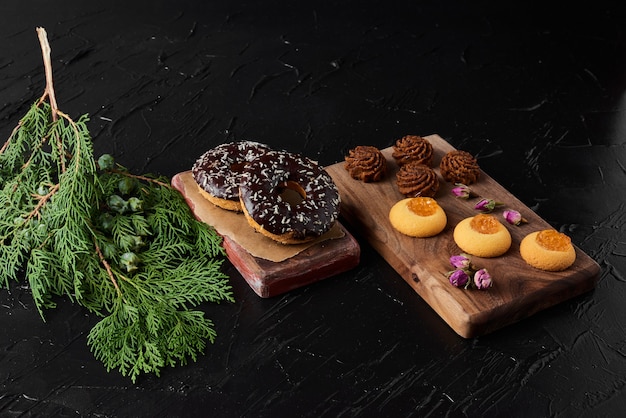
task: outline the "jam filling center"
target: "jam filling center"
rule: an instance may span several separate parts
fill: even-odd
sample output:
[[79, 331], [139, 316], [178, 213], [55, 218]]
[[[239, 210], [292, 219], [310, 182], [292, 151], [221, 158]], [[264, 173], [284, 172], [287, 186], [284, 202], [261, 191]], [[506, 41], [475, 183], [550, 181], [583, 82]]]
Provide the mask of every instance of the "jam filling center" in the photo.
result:
[[499, 222], [493, 215], [483, 214], [479, 214], [474, 216], [470, 222], [471, 228], [478, 232], [482, 234], [494, 234], [499, 231]]
[[571, 244], [571, 238], [566, 235], [555, 230], [545, 230], [538, 233], [536, 239], [537, 243], [544, 248], [549, 250], [556, 251], [566, 251]]
[[410, 200], [407, 204], [410, 211], [420, 216], [426, 217], [434, 214], [437, 210], [438, 206], [437, 202], [433, 199], [428, 197], [415, 197]]

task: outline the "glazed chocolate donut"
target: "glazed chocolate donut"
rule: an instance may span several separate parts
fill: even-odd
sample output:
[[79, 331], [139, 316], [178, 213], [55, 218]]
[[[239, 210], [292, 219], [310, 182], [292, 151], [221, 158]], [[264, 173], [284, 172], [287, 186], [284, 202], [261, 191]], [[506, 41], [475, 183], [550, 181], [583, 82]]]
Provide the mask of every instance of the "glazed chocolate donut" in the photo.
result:
[[340, 200], [339, 193], [331, 177], [315, 162], [304, 156], [283, 151], [269, 151], [255, 159], [255, 164], [244, 167], [241, 177], [241, 184], [239, 190], [243, 212], [251, 226], [264, 235], [283, 244], [291, 244], [307, 242], [320, 236], [331, 229], [338, 217]]
[[241, 206], [239, 198], [239, 188], [241, 173], [244, 166], [269, 150], [269, 146], [251, 141], [240, 141], [220, 145], [206, 152], [197, 160], [192, 168], [192, 175], [199, 188], [201, 195], [217, 206], [228, 210], [241, 211]]

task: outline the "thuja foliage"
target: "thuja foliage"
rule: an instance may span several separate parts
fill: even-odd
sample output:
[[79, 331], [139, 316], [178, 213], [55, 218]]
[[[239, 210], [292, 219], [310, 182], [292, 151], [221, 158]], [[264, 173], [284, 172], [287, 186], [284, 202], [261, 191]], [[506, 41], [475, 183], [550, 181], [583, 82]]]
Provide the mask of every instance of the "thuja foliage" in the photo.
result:
[[95, 160], [86, 114], [75, 121], [57, 108], [52, 82], [49, 47], [44, 29], [38, 29], [46, 71], [47, 86], [42, 97], [31, 106], [0, 150], [0, 283], [8, 288], [11, 281], [26, 280], [42, 319], [46, 309], [54, 308], [59, 300], [70, 300], [102, 318], [89, 333], [87, 342], [95, 356], [109, 370], [116, 369], [134, 382], [141, 373], [159, 373], [163, 367], [184, 364], [190, 359], [195, 360], [216, 337], [213, 323], [197, 306], [204, 302], [233, 301], [231, 288], [221, 268], [224, 256], [219, 237], [213, 229], [196, 220], [180, 194], [170, 186], [166, 178], [132, 174], [107, 154]]

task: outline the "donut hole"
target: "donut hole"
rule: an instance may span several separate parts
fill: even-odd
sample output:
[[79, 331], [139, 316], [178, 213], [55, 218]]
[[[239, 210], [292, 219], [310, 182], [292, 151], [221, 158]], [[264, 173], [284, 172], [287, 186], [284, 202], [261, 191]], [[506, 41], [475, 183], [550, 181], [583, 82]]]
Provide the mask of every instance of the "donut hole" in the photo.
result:
[[278, 194], [281, 199], [286, 202], [293, 206], [297, 205], [303, 202], [306, 197], [306, 193], [302, 186], [296, 182], [292, 181], [288, 181], [278, 185]]

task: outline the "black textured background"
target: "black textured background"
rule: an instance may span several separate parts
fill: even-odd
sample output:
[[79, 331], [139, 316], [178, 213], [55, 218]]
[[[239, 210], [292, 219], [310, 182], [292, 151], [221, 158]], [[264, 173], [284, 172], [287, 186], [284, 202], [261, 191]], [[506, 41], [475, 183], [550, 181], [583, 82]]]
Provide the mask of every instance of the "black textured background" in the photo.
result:
[[202, 306], [217, 325], [218, 339], [196, 363], [164, 370], [161, 376], [144, 376], [135, 384], [92, 359], [85, 337], [98, 319], [64, 300], [42, 321], [23, 282], [0, 291], [0, 416], [144, 416], [148, 417], [231, 416], [262, 417], [289, 416], [340, 417], [359, 416], [617, 416], [626, 406], [626, 240], [623, 235], [625, 218], [626, 134], [626, 14], [621, 3], [599, 1], [554, 6], [538, 1], [323, 1], [319, 2], [191, 0], [141, 2], [110, 0], [105, 2], [24, 0], [0, 4], [0, 135], [5, 138], [44, 89], [44, 75], [35, 26], [46, 27], [52, 48], [56, 92], [60, 108], [75, 118], [88, 112], [97, 154], [108, 151], [131, 170], [170, 176], [189, 169], [198, 156], [212, 146], [232, 140], [251, 139], [305, 154], [325, 165], [340, 161], [349, 148], [363, 143], [384, 148], [404, 134], [439, 134], [455, 146], [476, 154], [483, 169], [555, 227], [563, 230], [603, 267], [601, 281], [593, 292], [559, 305], [488, 336], [467, 340], [458, 337], [363, 240], [361, 263], [355, 270], [275, 298], [259, 299], [230, 265], [226, 267], [235, 291], [236, 303]]

